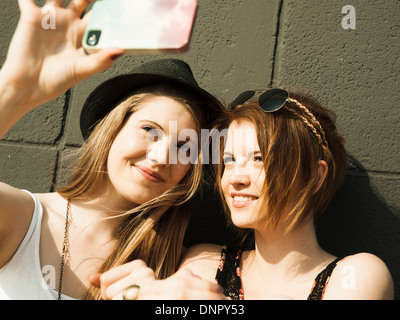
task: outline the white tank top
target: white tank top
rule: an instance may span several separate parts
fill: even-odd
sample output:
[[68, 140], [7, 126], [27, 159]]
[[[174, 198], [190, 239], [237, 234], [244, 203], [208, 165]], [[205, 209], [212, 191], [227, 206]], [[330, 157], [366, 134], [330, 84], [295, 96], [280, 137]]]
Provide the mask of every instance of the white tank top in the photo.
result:
[[[0, 300], [58, 300], [58, 293], [55, 289], [58, 284], [58, 279], [55, 279], [55, 269], [51, 266], [41, 266], [40, 262], [39, 253], [41, 226], [43, 211], [40, 201], [29, 192], [25, 190], [33, 198], [35, 205], [31, 223], [27, 232], [19, 247], [11, 259], [7, 264], [0, 269]], [[74, 300], [73, 298], [63, 295], [62, 300]]]

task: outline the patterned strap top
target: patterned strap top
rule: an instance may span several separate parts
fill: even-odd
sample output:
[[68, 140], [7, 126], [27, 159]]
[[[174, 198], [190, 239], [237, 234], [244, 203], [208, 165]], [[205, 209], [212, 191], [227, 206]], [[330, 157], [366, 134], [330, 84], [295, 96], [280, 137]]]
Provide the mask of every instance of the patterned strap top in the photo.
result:
[[[221, 253], [221, 257], [216, 276], [217, 283], [224, 288], [224, 294], [234, 300], [244, 300], [244, 294], [241, 282], [240, 273], [241, 250], [223, 247]], [[322, 271], [318, 275], [315, 280], [307, 300], [322, 300], [331, 275], [338, 262], [344, 258], [338, 258], [333, 261]]]

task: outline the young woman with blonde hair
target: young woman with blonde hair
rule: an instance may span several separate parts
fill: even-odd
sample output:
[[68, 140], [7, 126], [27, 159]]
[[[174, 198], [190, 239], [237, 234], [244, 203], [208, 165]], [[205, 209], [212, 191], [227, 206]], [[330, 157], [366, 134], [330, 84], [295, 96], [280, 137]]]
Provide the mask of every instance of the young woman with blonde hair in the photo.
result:
[[[223, 108], [218, 100], [198, 86], [188, 65], [182, 61], [174, 59], [161, 59], [144, 64], [128, 74], [110, 79], [93, 91], [82, 109], [80, 125], [85, 142], [69, 183], [55, 193], [35, 194], [0, 183], [0, 299], [101, 299], [101, 290], [89, 285], [90, 276], [136, 259], [141, 259], [155, 270], [157, 278], [165, 278], [176, 272], [181, 254], [183, 238], [188, 220], [187, 201], [193, 196], [202, 178], [200, 129], [206, 128]], [[0, 136], [4, 135], [22, 116], [39, 105], [58, 96], [79, 82], [100, 71], [108, 69], [122, 52], [119, 48], [108, 49], [89, 56], [85, 55], [80, 43], [87, 21], [86, 17], [80, 18], [88, 4], [86, 0], [71, 0], [64, 8], [62, 0], [48, 1], [55, 7], [57, 18], [57, 31], [41, 29], [42, 12], [33, 0], [20, 0], [21, 17], [9, 49], [7, 59], [0, 72]], [[190, 290], [207, 298], [221, 298], [221, 293], [217, 284], [201, 280], [189, 273], [183, 272], [172, 278], [190, 282]], [[53, 271], [55, 288], [49, 287], [43, 277], [42, 270]], [[200, 150], [192, 156], [190, 150]]]

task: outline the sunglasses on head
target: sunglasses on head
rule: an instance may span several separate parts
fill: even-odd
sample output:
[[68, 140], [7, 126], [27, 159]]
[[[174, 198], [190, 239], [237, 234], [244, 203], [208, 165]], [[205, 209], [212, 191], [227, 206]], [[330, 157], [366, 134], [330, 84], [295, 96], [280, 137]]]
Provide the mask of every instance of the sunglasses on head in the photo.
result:
[[249, 90], [242, 93], [236, 98], [231, 102], [230, 107], [233, 109], [240, 105], [255, 99], [258, 98], [258, 103], [262, 110], [266, 112], [274, 112], [278, 110], [283, 107], [289, 96], [289, 94], [286, 90], [282, 89], [272, 89], [268, 90]]
[[[309, 127], [321, 145], [328, 146], [324, 130], [319, 122], [306, 106], [302, 104], [295, 99], [289, 97], [288, 91], [281, 89], [271, 89], [267, 90], [250, 90], [243, 92], [231, 102], [229, 106], [232, 110], [241, 105], [254, 100], [258, 98], [258, 104], [263, 111], [269, 113], [277, 111], [283, 107], [287, 101], [293, 103], [306, 114], [307, 114], [311, 122], [300, 112], [290, 108], [289, 109], [299, 117], [305, 125]], [[316, 128], [319, 128], [320, 133], [316, 132]]]

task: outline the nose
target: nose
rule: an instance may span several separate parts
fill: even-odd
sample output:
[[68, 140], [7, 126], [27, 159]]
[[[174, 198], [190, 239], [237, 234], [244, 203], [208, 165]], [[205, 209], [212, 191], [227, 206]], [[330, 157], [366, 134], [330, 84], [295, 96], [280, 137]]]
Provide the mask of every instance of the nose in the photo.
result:
[[149, 147], [147, 151], [147, 158], [151, 161], [153, 165], [164, 166], [168, 166], [169, 164], [169, 159], [170, 147], [168, 141], [162, 139], [158, 141], [153, 143], [149, 146]]
[[229, 183], [234, 186], [246, 186], [250, 185], [251, 181], [250, 180], [249, 174], [247, 173], [245, 168], [241, 168], [237, 167], [232, 172], [229, 178]]

